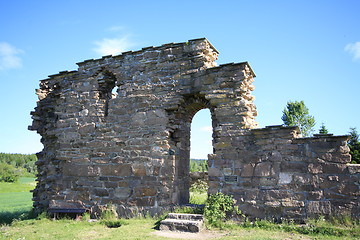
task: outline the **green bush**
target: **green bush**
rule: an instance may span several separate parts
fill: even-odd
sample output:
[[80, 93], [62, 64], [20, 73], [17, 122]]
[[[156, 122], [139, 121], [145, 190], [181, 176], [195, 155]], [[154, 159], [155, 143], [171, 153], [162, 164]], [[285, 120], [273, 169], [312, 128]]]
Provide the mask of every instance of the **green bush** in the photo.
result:
[[112, 220], [101, 220], [100, 223], [103, 224], [109, 228], [117, 228], [123, 225], [124, 225], [124, 221], [120, 219], [116, 219]]
[[208, 171], [208, 167], [207, 160], [199, 159], [201, 160], [197, 159], [190, 159], [190, 172], [206, 172]]
[[192, 184], [189, 190], [191, 191], [189, 192], [203, 193], [207, 193], [208, 187], [209, 189], [207, 182], [203, 180], [200, 179], [198, 180]]
[[308, 219], [305, 224], [296, 224], [292, 221], [284, 221], [281, 223], [276, 223], [272, 221], [266, 220], [260, 220], [250, 221], [246, 219], [238, 226], [245, 228], [257, 228], [266, 230], [273, 231], [279, 230], [287, 232], [295, 232], [301, 234], [316, 236], [333, 236], [342, 237], [346, 236], [350, 237], [354, 237], [354, 239], [358, 239], [360, 236], [360, 228], [358, 227], [359, 223], [355, 220], [353, 220], [349, 217], [332, 218], [330, 222], [320, 218], [318, 219]]
[[6, 163], [0, 163], [0, 181], [7, 182], [16, 182], [19, 178], [19, 173], [16, 168], [11, 165], [10, 165]]
[[219, 227], [224, 221], [228, 219], [233, 215], [241, 215], [241, 213], [239, 209], [235, 205], [236, 201], [230, 195], [226, 195], [222, 193], [219, 192], [215, 194], [211, 194], [208, 198], [206, 202], [204, 210], [204, 214], [208, 224], [211, 226], [215, 226]]
[[174, 212], [177, 213], [194, 214], [203, 214], [204, 212], [204, 207], [200, 206], [193, 207], [181, 206], [183, 207], [178, 207], [174, 209]]

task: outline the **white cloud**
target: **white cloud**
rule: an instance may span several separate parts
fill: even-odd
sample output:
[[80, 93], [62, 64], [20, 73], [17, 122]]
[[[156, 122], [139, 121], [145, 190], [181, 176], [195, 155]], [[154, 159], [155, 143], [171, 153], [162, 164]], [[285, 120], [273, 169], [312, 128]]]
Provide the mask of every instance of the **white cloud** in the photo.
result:
[[4, 42], [0, 42], [0, 71], [2, 70], [18, 68], [22, 67], [22, 60], [18, 55], [22, 53], [23, 53], [23, 51], [13, 46], [8, 43]]
[[212, 132], [213, 128], [212, 130], [212, 126], [203, 126], [205, 127], [201, 127], [200, 130], [200, 131], [205, 132]]
[[353, 59], [356, 60], [360, 59], [360, 42], [356, 42], [354, 43], [350, 43], [345, 46], [345, 51], [351, 53], [349, 54], [353, 55]]
[[128, 36], [121, 36], [123, 37], [113, 38], [105, 38], [99, 41], [95, 41], [96, 48], [93, 49], [94, 51], [102, 56], [107, 55], [116, 55], [122, 52], [128, 51], [132, 47], [136, 44], [128, 38], [130, 37]]

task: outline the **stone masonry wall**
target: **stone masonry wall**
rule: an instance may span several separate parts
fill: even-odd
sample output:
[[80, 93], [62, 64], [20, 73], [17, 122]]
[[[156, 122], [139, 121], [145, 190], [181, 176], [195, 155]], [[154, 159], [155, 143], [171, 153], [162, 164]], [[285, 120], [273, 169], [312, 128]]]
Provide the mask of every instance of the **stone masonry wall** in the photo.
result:
[[360, 175], [360, 165], [350, 164], [350, 157], [347, 145], [348, 136], [316, 135], [312, 138], [302, 138], [298, 127], [271, 126], [261, 129], [254, 129], [244, 132], [242, 136], [236, 135], [230, 140], [232, 152], [226, 151], [220, 156], [212, 155], [209, 161], [211, 168], [209, 169], [210, 193], [221, 191], [233, 195], [242, 211], [254, 218], [288, 218], [300, 220], [308, 217], [350, 215], [354, 217], [359, 217]]
[[241, 209], [252, 217], [283, 217], [302, 218], [318, 214], [330, 215], [339, 212], [354, 214], [359, 213], [359, 166], [347, 165], [350, 159], [346, 145], [347, 136], [324, 136], [306, 139], [300, 136], [297, 128], [272, 127], [257, 129], [255, 118], [257, 114], [252, 95], [254, 74], [247, 62], [217, 66], [215, 62], [219, 52], [205, 39], [195, 39], [182, 43], [172, 43], [140, 50], [78, 63], [78, 70], [61, 72], [41, 81], [37, 93], [39, 100], [32, 114], [33, 124], [28, 129], [35, 130], [42, 136], [43, 150], [38, 155], [38, 183], [34, 192], [34, 205], [36, 209], [83, 207], [93, 211], [107, 204], [116, 205], [119, 215], [130, 216], [139, 212], [154, 214], [160, 213], [176, 205], [188, 203], [190, 179], [189, 175], [190, 129], [192, 118], [200, 109], [208, 108], [212, 116], [214, 153], [209, 155], [209, 193], [220, 191], [234, 195]]

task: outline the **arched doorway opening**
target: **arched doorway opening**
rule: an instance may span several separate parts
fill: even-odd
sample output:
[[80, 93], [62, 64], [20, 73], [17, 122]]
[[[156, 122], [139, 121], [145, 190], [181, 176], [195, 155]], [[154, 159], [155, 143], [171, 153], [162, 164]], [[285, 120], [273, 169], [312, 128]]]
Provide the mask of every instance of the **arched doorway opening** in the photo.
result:
[[[176, 110], [170, 114], [170, 129], [171, 137], [170, 135], [171, 144], [176, 151], [174, 164], [175, 166], [175, 172], [173, 192], [173, 203], [181, 205], [188, 204], [190, 197], [189, 188], [190, 190], [190, 153], [191, 145], [190, 147], [191, 124], [196, 113], [203, 109], [208, 109], [211, 114], [211, 120], [210, 120], [212, 129], [218, 125], [214, 113], [214, 108], [211, 106], [209, 101], [204, 98], [206, 97], [199, 95], [186, 96], [182, 105]], [[213, 140], [216, 137], [214, 133], [212, 135]]]
[[210, 110], [206, 108], [207, 109], [202, 109], [196, 113], [192, 119], [191, 125], [190, 150], [190, 178], [189, 201], [190, 204], [204, 204], [207, 198], [208, 186], [208, 154], [213, 154], [213, 147], [212, 136], [213, 130], [212, 123], [212, 119]]

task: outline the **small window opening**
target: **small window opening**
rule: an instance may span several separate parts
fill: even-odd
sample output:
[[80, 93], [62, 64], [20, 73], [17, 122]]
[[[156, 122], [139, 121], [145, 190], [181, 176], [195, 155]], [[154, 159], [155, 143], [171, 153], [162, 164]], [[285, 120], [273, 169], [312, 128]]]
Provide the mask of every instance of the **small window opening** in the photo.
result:
[[116, 86], [112, 89], [112, 93], [110, 94], [112, 94], [111, 98], [113, 99], [117, 97], [118, 95], [118, 86]]
[[97, 77], [99, 88], [99, 98], [105, 100], [104, 109], [104, 115], [107, 116], [108, 112], [109, 100], [116, 97], [117, 95], [116, 77], [113, 73], [107, 71], [101, 72], [100, 72]]

